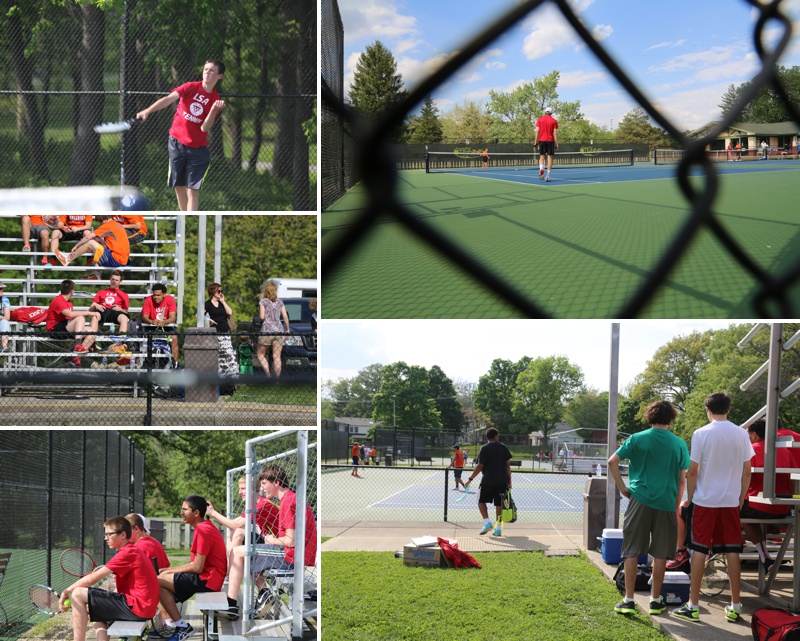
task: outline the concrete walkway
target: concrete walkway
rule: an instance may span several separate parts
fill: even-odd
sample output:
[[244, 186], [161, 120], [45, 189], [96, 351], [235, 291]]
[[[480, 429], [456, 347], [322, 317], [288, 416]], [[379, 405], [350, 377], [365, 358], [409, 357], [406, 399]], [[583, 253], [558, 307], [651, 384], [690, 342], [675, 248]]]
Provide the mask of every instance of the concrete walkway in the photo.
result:
[[[471, 552], [543, 550], [546, 554], [556, 556], [587, 552], [588, 557], [610, 580], [617, 567], [613, 565], [606, 565], [598, 551], [587, 551], [583, 544], [583, 534], [580, 525], [564, 525], [517, 523], [508, 525], [504, 537], [478, 536], [480, 524], [473, 521], [465, 523], [324, 521], [321, 530], [325, 537], [334, 537], [322, 544], [321, 551], [399, 551], [414, 537], [429, 535], [456, 540], [463, 551]], [[730, 601], [729, 590], [716, 598], [700, 597], [701, 622], [697, 623], [686, 622], [670, 615], [672, 607], [662, 614], [650, 618], [669, 638], [688, 641], [738, 641], [752, 638], [750, 626], [752, 612], [761, 607], [780, 607], [774, 601], [742, 590], [743, 617], [736, 623], [731, 623], [724, 617], [724, 608]], [[786, 583], [791, 590], [791, 566], [781, 571], [775, 591], [787, 600]], [[743, 564], [742, 580], [755, 584], [757, 580], [757, 567], [755, 563]], [[640, 591], [634, 596], [640, 611], [647, 612], [649, 595]]]

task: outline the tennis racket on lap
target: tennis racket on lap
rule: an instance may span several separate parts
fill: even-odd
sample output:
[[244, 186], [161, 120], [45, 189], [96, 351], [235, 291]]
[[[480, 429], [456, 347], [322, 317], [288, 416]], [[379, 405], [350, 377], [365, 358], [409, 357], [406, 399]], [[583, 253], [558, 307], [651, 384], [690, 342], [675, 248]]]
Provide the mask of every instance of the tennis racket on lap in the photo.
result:
[[42, 221], [51, 229], [56, 229], [60, 227], [61, 223], [60, 219], [58, 215], [42, 215]]
[[137, 123], [142, 122], [134, 118], [115, 122], [108, 122], [96, 125], [92, 128], [97, 134], [116, 133], [120, 133], [128, 131]]
[[37, 610], [49, 616], [53, 616], [59, 613], [59, 601], [60, 597], [59, 593], [47, 586], [40, 584], [35, 584], [29, 590], [29, 597], [32, 604]]
[[70, 548], [62, 552], [59, 562], [62, 570], [69, 575], [80, 578], [89, 574], [95, 570], [98, 566], [89, 554], [83, 550], [76, 548]]

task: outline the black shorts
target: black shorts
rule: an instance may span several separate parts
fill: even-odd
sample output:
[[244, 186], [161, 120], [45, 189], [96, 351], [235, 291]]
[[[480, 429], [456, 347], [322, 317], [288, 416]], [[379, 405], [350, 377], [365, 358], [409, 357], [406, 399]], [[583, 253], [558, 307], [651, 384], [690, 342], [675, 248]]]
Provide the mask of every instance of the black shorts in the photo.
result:
[[67, 330], [68, 321], [62, 321], [54, 326], [53, 329], [48, 332], [48, 334], [52, 339], [57, 340], [67, 340], [75, 338], [76, 334]]
[[460, 468], [456, 468], [455, 470], [454, 468], [454, 478], [456, 479], [460, 479], [462, 475], [463, 471], [464, 470]]
[[540, 155], [549, 155], [553, 156], [555, 152], [555, 141], [541, 141], [538, 143], [539, 151]]
[[90, 587], [88, 590], [88, 597], [89, 619], [93, 622], [100, 622], [109, 623], [117, 620], [130, 621], [146, 621], [150, 619], [140, 617], [133, 613], [126, 601], [124, 595], [114, 592]]
[[84, 236], [84, 232], [67, 232], [61, 231], [61, 240], [66, 241], [78, 241], [82, 240]]
[[119, 317], [128, 315], [124, 312], [119, 312], [114, 310], [110, 308], [105, 308], [101, 314], [100, 324], [104, 323], [119, 324]]
[[762, 511], [749, 504], [748, 500], [745, 500], [740, 512], [740, 518], [769, 519], [783, 519], [790, 515], [789, 511], [782, 513], [771, 513]]
[[177, 603], [181, 603], [187, 600], [196, 593], [212, 591], [206, 587], [206, 581], [200, 579], [200, 574], [184, 572], [174, 574], [174, 598]]
[[500, 506], [502, 503], [502, 495], [508, 490], [508, 482], [495, 485], [482, 482], [481, 484], [478, 502], [487, 504], [492, 503], [496, 506]]
[[207, 146], [198, 148], [188, 147], [170, 136], [168, 144], [169, 164], [168, 186], [172, 188], [177, 187], [186, 187], [190, 189], [199, 190], [210, 164], [210, 153]]
[[145, 234], [133, 229], [127, 229], [126, 231], [127, 233], [129, 244], [132, 245], [139, 243], [145, 240], [146, 236]]

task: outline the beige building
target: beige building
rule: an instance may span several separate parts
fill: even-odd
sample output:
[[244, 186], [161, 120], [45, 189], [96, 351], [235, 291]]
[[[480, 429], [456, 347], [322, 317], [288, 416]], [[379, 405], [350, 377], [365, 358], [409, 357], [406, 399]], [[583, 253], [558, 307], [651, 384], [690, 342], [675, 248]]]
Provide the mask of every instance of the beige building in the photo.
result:
[[[797, 155], [800, 144], [800, 126], [796, 123], [790, 121], [779, 123], [734, 123], [722, 131], [708, 147], [709, 150], [725, 150], [730, 142], [732, 148], [736, 147], [737, 143], [741, 145], [742, 151], [742, 157], [761, 157], [762, 141], [766, 141], [770, 156], [779, 155]], [[689, 138], [696, 139], [705, 137], [718, 123], [711, 122], [689, 134]]]

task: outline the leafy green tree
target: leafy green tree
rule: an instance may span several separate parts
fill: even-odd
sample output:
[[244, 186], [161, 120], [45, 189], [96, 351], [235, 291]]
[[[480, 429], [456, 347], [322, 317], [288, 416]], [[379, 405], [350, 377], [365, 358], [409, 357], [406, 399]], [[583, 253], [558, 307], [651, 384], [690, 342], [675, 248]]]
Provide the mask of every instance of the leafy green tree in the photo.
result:
[[491, 117], [485, 112], [485, 108], [475, 102], [465, 101], [463, 105], [456, 104], [448, 111], [442, 114], [440, 120], [443, 131], [443, 139], [449, 142], [457, 142], [476, 145], [482, 145], [489, 141], [490, 133]]
[[508, 433], [513, 422], [512, 406], [514, 401], [514, 391], [519, 374], [526, 368], [531, 361], [530, 357], [524, 357], [516, 363], [502, 359], [495, 359], [492, 363], [488, 373], [480, 377], [474, 398], [475, 406], [480, 410], [486, 413], [495, 427], [502, 432]]
[[438, 110], [430, 96], [426, 96], [425, 100], [419, 117], [415, 117], [408, 128], [408, 143], [429, 144], [441, 142], [443, 136], [442, 127], [438, 115]]
[[458, 432], [463, 430], [465, 422], [465, 417], [453, 382], [438, 365], [434, 365], [429, 371], [430, 387], [430, 394], [434, 401], [441, 418], [442, 429], [449, 431]]
[[[406, 92], [403, 88], [402, 76], [398, 73], [395, 58], [380, 40], [366, 46], [357, 63], [352, 84], [349, 93], [350, 100], [353, 106], [363, 117], [373, 120], [378, 118], [403, 100], [406, 96]], [[402, 131], [397, 131], [398, 139], [402, 137]]]
[[397, 427], [441, 429], [441, 418], [434, 399], [430, 398], [430, 375], [424, 367], [407, 364], [401, 361], [384, 367], [381, 373], [381, 381], [380, 392], [374, 396], [372, 419], [374, 423], [386, 427], [394, 425], [395, 414]]
[[647, 404], [640, 395], [643, 388], [635, 388], [635, 385], [627, 395], [620, 394], [618, 403], [617, 422], [617, 431], [627, 434], [633, 434], [648, 428], [644, 422], [643, 415], [644, 410]]
[[[760, 89], [755, 98], [747, 104], [737, 118], [738, 122], [763, 123], [784, 122], [792, 120], [793, 116], [775, 90], [771, 84]], [[788, 93], [790, 98], [796, 104], [800, 103], [800, 67], [796, 66], [789, 68], [780, 65], [776, 70], [778, 77]], [[727, 116], [733, 109], [735, 101], [751, 86], [749, 81], [736, 86], [731, 84], [721, 98], [720, 106], [723, 116]]]
[[562, 356], [539, 357], [531, 361], [526, 368], [517, 378], [512, 409], [515, 420], [516, 433], [527, 433], [533, 431], [541, 431], [546, 448], [549, 436], [556, 424], [562, 420], [566, 405], [583, 388], [583, 374], [579, 366], [571, 364], [568, 359]]
[[643, 108], [637, 107], [623, 116], [615, 133], [616, 139], [620, 142], [647, 144], [651, 151], [658, 148], [671, 148], [676, 146], [675, 141], [663, 130], [651, 124], [649, 115]]
[[[564, 414], [566, 422], [574, 429], [584, 428], [599, 429], [605, 429], [608, 424], [608, 416], [609, 396], [608, 392], [600, 392], [592, 387], [580, 391], [567, 403]], [[592, 433], [588, 430], [579, 432], [580, 437], [587, 438]]]
[[335, 415], [339, 417], [347, 417], [368, 418], [372, 416], [373, 404], [373, 396], [380, 392], [381, 375], [384, 365], [376, 363], [361, 369], [356, 376], [350, 379], [342, 378], [334, 382], [330, 381], [326, 382], [326, 395], [330, 398]]

